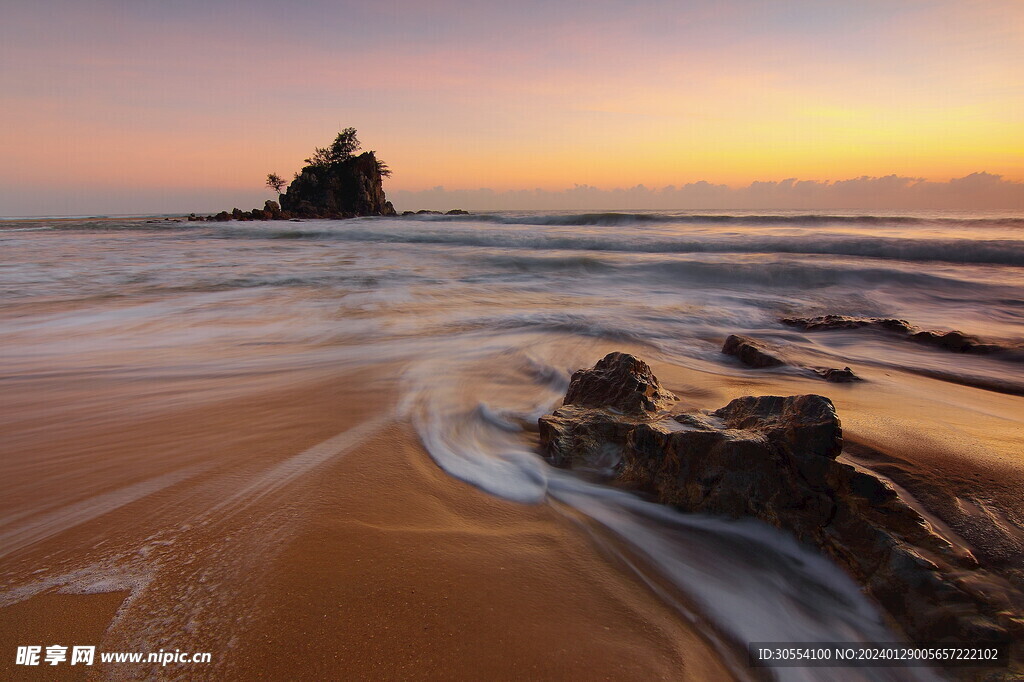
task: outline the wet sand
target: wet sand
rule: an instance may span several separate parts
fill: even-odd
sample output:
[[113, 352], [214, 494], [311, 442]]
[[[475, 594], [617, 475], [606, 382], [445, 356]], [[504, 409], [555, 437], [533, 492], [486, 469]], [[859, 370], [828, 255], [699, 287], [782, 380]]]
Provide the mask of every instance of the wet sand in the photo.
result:
[[[523, 505], [491, 497], [441, 472], [423, 451], [410, 427], [393, 416], [393, 395], [387, 373], [361, 372], [288, 389], [275, 390], [127, 421], [102, 417], [75, 420], [73, 427], [18, 437], [19, 461], [30, 462], [3, 481], [4, 514], [35, 510], [13, 524], [12, 539], [31, 544], [6, 543], [2, 569], [6, 606], [0, 610], [0, 638], [5, 644], [2, 679], [47, 679], [52, 669], [9, 666], [16, 644], [96, 645], [99, 651], [210, 651], [212, 665], [95, 665], [93, 677], [219, 679], [450, 677], [472, 678], [725, 679], [731, 677], [705, 639], [645, 587], [603, 559], [579, 530], [546, 505]], [[73, 465], [74, 480], [59, 475]], [[62, 674], [81, 674], [65, 665]]]

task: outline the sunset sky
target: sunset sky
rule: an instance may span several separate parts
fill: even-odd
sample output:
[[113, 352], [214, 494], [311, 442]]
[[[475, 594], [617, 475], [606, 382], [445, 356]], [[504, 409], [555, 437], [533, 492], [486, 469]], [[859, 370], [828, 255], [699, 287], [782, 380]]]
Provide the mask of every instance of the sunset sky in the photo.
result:
[[385, 189], [412, 202], [422, 190], [561, 190], [584, 184], [602, 189], [677, 186], [702, 180], [735, 187], [790, 178], [821, 181], [893, 175], [943, 182], [981, 171], [1002, 176], [1002, 184], [1019, 194], [1024, 175], [1024, 3], [1019, 0], [649, 0], [645, 1], [465, 0], [347, 2], [312, 0], [294, 2], [198, 0], [8, 0], [0, 24], [0, 215], [210, 210], [262, 203], [267, 171], [291, 177], [314, 146], [327, 144], [341, 127], [355, 126], [366, 149], [374, 149], [395, 171]]

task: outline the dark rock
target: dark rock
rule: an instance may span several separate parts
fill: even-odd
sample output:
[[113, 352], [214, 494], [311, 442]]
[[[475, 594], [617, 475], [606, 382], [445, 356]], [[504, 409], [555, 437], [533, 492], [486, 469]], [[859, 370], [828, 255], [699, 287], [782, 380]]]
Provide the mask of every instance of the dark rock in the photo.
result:
[[213, 220], [223, 222], [231, 220], [232, 216], [225, 211], [221, 211], [221, 212], [212, 217]]
[[634, 356], [625, 353], [613, 352], [604, 357], [591, 369], [579, 370], [573, 374], [563, 404], [584, 407], [606, 408], [629, 414], [654, 411], [664, 408], [677, 399], [674, 395], [663, 388], [647, 364]]
[[855, 578], [915, 642], [1021, 640], [1020, 596], [999, 578], [979, 568], [972, 555], [952, 546], [883, 479], [836, 460], [842, 449], [842, 427], [831, 400], [819, 395], [742, 397], [713, 412], [699, 411], [672, 414], [661, 409], [671, 401], [648, 366], [633, 356], [613, 352], [591, 369], [575, 372], [563, 407], [538, 421], [542, 453], [556, 466], [587, 469], [602, 468], [620, 484], [649, 493], [661, 502], [689, 512], [755, 517], [794, 534], [799, 540], [817, 546]]
[[416, 215], [442, 215], [442, 211], [420, 209], [415, 212]]
[[302, 217], [334, 218], [376, 215], [395, 215], [394, 207], [385, 198], [381, 170], [374, 152], [366, 152], [328, 165], [310, 165], [303, 168], [280, 198], [281, 209]]
[[911, 340], [921, 343], [936, 346], [954, 352], [984, 354], [999, 350], [999, 346], [983, 343], [978, 337], [967, 335], [957, 330], [943, 332], [933, 331], [919, 331], [910, 335]]
[[886, 330], [907, 333], [914, 331], [914, 327], [904, 320], [892, 318], [864, 318], [830, 314], [822, 316], [802, 318], [783, 318], [779, 320], [784, 324], [800, 328], [806, 331], [833, 330], [838, 329], [854, 329], [866, 327], [873, 327]]
[[[723, 346], [722, 353], [735, 356], [744, 364], [750, 367], [758, 368], [776, 367], [791, 364], [785, 360], [778, 349], [758, 340], [743, 335], [730, 335]], [[861, 381], [847, 366], [846, 369], [806, 368], [818, 376], [830, 382], [848, 382]]]
[[571, 406], [564, 406], [538, 421], [538, 432], [548, 460], [553, 466], [583, 470], [603, 470], [610, 475], [621, 465], [623, 451], [627, 439], [634, 427], [631, 421], [622, 419], [621, 413], [611, 416], [604, 410]]
[[469, 215], [469, 212], [461, 209], [453, 209], [446, 212], [445, 215]]
[[976, 354], [999, 354], [1000, 359], [1014, 361], [1024, 361], [1024, 348], [983, 342], [979, 338], [957, 330], [945, 331], [921, 330], [905, 320], [890, 318], [866, 318], [837, 315], [826, 315], [817, 317], [797, 318], [781, 318], [782, 323], [809, 331], [844, 329], [873, 328], [897, 334], [906, 339], [954, 352]]
[[674, 395], [662, 387], [648, 365], [630, 354], [611, 353], [597, 363], [593, 369], [576, 371], [573, 375], [562, 407], [538, 423], [541, 441], [548, 444], [547, 456], [554, 466], [610, 471], [619, 465], [625, 440], [632, 427], [628, 417], [656, 413], [677, 399]]
[[781, 366], [786, 364], [776, 353], [761, 342], [749, 337], [738, 335], [730, 335], [726, 340], [722, 349], [722, 353], [735, 356], [745, 365], [755, 368], [761, 368]]
[[835, 383], [847, 383], [861, 381], [860, 377], [856, 376], [854, 372], [848, 367], [842, 369], [830, 368], [813, 369], [813, 371], [827, 381]]
[[268, 215], [270, 219], [278, 220], [283, 218], [281, 209], [278, 203], [272, 200], [266, 200], [264, 207], [264, 213]]

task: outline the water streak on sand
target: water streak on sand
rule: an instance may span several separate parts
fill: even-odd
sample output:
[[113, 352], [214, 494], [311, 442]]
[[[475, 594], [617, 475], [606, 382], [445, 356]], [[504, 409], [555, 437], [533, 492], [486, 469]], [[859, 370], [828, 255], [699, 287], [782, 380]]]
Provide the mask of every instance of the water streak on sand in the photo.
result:
[[331, 438], [286, 459], [260, 474], [210, 509], [209, 516], [220, 519], [244, 511], [267, 495], [277, 491], [335, 458], [350, 452], [368, 437], [377, 432], [393, 417], [389, 415], [382, 415], [336, 435]]
[[43, 513], [24, 523], [10, 527], [5, 523], [5, 529], [0, 535], [0, 558], [6, 556], [32, 544], [64, 532], [76, 526], [99, 517], [154, 493], [167, 488], [197, 475], [208, 467], [192, 466], [146, 480]]

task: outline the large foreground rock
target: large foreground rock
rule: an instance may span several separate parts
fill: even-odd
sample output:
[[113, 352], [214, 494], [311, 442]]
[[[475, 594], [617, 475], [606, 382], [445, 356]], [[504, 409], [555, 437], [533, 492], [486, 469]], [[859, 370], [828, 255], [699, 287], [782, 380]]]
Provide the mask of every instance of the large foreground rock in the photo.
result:
[[1004, 581], [980, 569], [971, 554], [944, 539], [882, 479], [836, 460], [842, 449], [842, 427], [831, 400], [819, 395], [741, 397], [715, 411], [670, 412], [671, 397], [644, 362], [628, 354], [612, 353], [592, 368], [574, 373], [564, 406], [539, 420], [541, 444], [545, 456], [558, 467], [609, 470], [615, 481], [649, 493], [661, 502], [687, 511], [758, 518], [791, 533], [826, 552], [866, 589], [913, 641], [993, 641], [1023, 634]]

